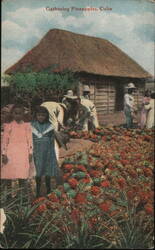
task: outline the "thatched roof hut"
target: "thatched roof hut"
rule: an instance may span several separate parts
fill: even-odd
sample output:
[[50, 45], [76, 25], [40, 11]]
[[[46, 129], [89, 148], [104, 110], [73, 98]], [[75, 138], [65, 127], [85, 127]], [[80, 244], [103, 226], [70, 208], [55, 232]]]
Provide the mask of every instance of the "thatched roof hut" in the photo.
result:
[[[100, 119], [104, 113], [122, 109], [123, 101], [124, 85], [132, 81], [139, 87], [137, 88], [143, 90], [146, 79], [150, 78], [152, 76], [125, 53], [116, 46], [107, 40], [95, 37], [73, 33], [65, 30], [53, 29], [48, 32], [41, 40], [39, 44], [26, 53], [18, 62], [5, 71], [7, 74], [11, 74], [15, 72], [23, 72], [29, 65], [33, 71], [38, 72], [44, 69], [51, 69], [53, 72], [53, 65], [57, 65], [54, 71], [59, 73], [65, 69], [68, 69], [77, 74], [80, 78], [81, 84], [88, 84], [91, 88], [91, 98], [96, 104]], [[138, 91], [138, 101], [140, 96]], [[80, 88], [82, 91], [82, 86]]]
[[53, 29], [48, 32], [41, 40], [39, 44], [25, 54], [25, 56], [21, 59], [14, 65], [5, 71], [8, 74], [12, 73], [15, 71], [20, 71], [24, 70], [26, 66], [32, 66], [34, 71], [39, 71], [45, 68], [47, 68], [55, 64], [59, 65], [58, 71], [60, 71], [67, 68], [72, 70], [74, 72], [83, 72], [93, 74], [108, 76], [128, 77], [139, 78], [145, 78], [150, 77], [150, 74], [147, 72], [131, 58], [117, 47], [107, 40], [99, 38], [78, 34], [71, 32], [57, 29]]

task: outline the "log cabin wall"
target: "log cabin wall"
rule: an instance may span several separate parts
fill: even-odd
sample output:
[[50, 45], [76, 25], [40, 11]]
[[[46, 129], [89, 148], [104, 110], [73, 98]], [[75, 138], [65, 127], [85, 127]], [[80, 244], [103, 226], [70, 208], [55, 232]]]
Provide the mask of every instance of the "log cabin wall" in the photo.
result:
[[138, 107], [141, 107], [142, 102], [144, 93], [145, 91], [145, 84], [137, 83], [136, 86], [137, 88], [134, 94], [135, 105]]
[[101, 124], [104, 119], [105, 114], [108, 114], [113, 113], [119, 111], [123, 111], [124, 105], [124, 95], [127, 90], [125, 87], [129, 82], [133, 82], [135, 84], [136, 88], [136, 92], [134, 93], [135, 103], [136, 106], [139, 107], [141, 106], [143, 95], [145, 88], [145, 84], [143, 83], [145, 82], [140, 79], [133, 79], [117, 77], [105, 77], [90, 75], [85, 75], [80, 77], [79, 91], [80, 95], [82, 95], [83, 87], [84, 84], [89, 85], [90, 89], [90, 100], [93, 101], [96, 107], [97, 112], [99, 121]]
[[110, 78], [106, 77], [105, 78], [97, 76], [96, 77], [84, 76], [86, 77], [81, 77], [79, 87], [80, 91], [79, 91], [81, 96], [82, 95], [83, 84], [89, 85], [90, 89], [90, 100], [94, 102], [97, 111], [99, 122], [102, 122], [104, 119], [104, 115], [106, 114], [113, 113], [115, 110], [115, 106], [116, 92], [114, 83]]
[[94, 92], [94, 104], [95, 104], [98, 115], [99, 122], [101, 122], [101, 124], [104, 119], [104, 115], [106, 114], [113, 113], [115, 110], [115, 99], [116, 93], [114, 85], [109, 79], [107, 79], [103, 82], [99, 81], [95, 81]]

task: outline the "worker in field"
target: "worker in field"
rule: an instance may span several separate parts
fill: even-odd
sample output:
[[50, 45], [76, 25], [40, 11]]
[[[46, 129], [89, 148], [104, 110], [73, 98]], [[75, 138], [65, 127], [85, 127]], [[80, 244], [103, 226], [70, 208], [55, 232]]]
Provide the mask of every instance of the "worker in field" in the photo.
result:
[[67, 108], [67, 112], [65, 114], [67, 113], [67, 115], [68, 116], [64, 117], [64, 124], [68, 127], [69, 127], [73, 126], [74, 122], [74, 113], [73, 115], [72, 111], [74, 112], [73, 110], [75, 102], [75, 99], [77, 99], [77, 96], [74, 95], [73, 90], [69, 89], [66, 94], [66, 96], [65, 94], [62, 100], [62, 103], [65, 104], [66, 108]]
[[134, 84], [133, 83], [129, 83], [127, 87], [126, 86], [127, 92], [124, 96], [124, 112], [126, 119], [126, 125], [128, 129], [133, 128], [133, 120], [135, 116], [136, 110], [134, 103], [134, 98], [133, 94], [136, 88]]
[[[70, 101], [69, 101], [70, 99], [75, 99], [76, 97], [74, 96], [73, 90], [70, 89], [67, 91], [66, 95], [64, 95], [63, 99], [62, 99], [62, 103], [64, 103], [68, 107], [70, 105]], [[69, 100], [68, 99], [69, 99]]]
[[84, 85], [83, 88], [83, 96], [80, 97], [83, 98], [90, 100], [90, 87], [88, 85]]
[[96, 109], [94, 103], [91, 101], [85, 98], [83, 98], [76, 96], [76, 99], [71, 99], [67, 100], [70, 102], [70, 107], [71, 107], [69, 112], [71, 117], [77, 126], [78, 125], [83, 131], [87, 131], [90, 129], [98, 128], [99, 126]]
[[[81, 104], [87, 108], [88, 108], [88, 109], [90, 113], [90, 117], [89, 118], [88, 123], [90, 122], [91, 127], [96, 128], [100, 127], [99, 126], [99, 124], [97, 116], [97, 112], [94, 104], [90, 99], [90, 87], [88, 85], [84, 85], [83, 88], [83, 96], [79, 97], [81, 98]], [[84, 127], [88, 128], [87, 127], [87, 123], [86, 121]]]
[[85, 99], [80, 98], [80, 102], [82, 106], [83, 105], [88, 110], [89, 114], [88, 122], [87, 120], [85, 120], [84, 125], [84, 130], [88, 130], [89, 128], [89, 124], [90, 122], [90, 126], [92, 129], [100, 127], [99, 126], [99, 124], [97, 114], [96, 108], [94, 104], [91, 100], [84, 98]]

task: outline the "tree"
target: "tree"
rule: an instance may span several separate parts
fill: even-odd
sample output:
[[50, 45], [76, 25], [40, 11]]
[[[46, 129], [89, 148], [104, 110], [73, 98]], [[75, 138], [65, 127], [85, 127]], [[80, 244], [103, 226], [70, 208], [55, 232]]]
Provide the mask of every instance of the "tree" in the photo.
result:
[[23, 98], [23, 100], [30, 102], [34, 96], [39, 95], [44, 101], [47, 97], [54, 101], [61, 101], [62, 96], [66, 93], [67, 89], [71, 89], [74, 91], [76, 90], [78, 83], [78, 79], [73, 73], [68, 70], [64, 70], [63, 72], [59, 73], [50, 72], [49, 70], [45, 70], [41, 72], [34, 72], [30, 70], [23, 73], [19, 72], [12, 74], [9, 78], [5, 78], [6, 81], [9, 81], [10, 88], [10, 92], [11, 92], [13, 96]]

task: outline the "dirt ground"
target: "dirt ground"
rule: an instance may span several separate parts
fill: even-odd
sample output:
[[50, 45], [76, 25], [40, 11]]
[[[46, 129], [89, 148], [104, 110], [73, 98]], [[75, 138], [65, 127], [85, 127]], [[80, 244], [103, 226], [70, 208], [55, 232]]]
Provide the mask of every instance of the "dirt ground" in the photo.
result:
[[[116, 112], [111, 114], [107, 114], [104, 116], [104, 120], [103, 120], [102, 124], [99, 125], [103, 126], [112, 125], [116, 126], [123, 125], [126, 123], [125, 116], [123, 111], [118, 111], [120, 112]], [[135, 120], [134, 118], [134, 123], [139, 123], [140, 119], [140, 112], [138, 112], [136, 118]]]
[[91, 140], [77, 139], [70, 139], [70, 141], [67, 145], [67, 148], [69, 149], [66, 150], [62, 148], [60, 148], [60, 155], [59, 157], [60, 161], [59, 159], [60, 164], [61, 166], [61, 164], [65, 158], [67, 158], [73, 156], [75, 153], [84, 151], [90, 148], [91, 146], [94, 142], [90, 141]]
[[118, 112], [117, 112], [110, 114], [108, 114], [104, 115], [104, 117], [103, 121], [101, 125], [105, 126], [110, 124], [111, 125], [120, 125], [125, 123], [125, 119], [124, 112], [122, 111]]

